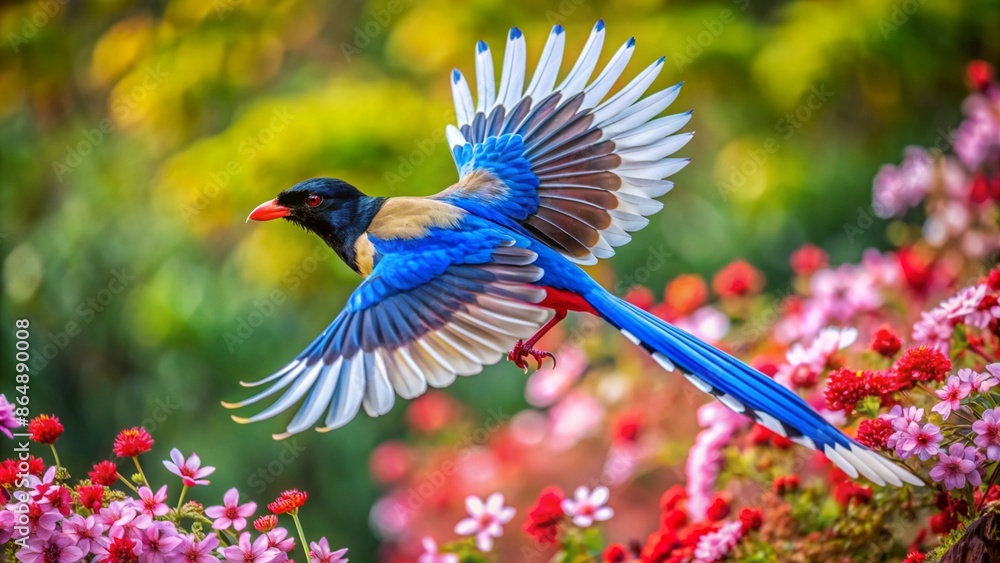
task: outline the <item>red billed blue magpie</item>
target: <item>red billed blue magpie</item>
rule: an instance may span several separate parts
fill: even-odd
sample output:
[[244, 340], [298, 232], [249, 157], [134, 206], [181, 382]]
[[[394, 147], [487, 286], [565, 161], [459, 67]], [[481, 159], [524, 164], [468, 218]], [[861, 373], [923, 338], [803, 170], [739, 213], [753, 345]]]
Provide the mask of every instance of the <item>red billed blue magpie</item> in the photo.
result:
[[458, 124], [447, 127], [447, 137], [459, 174], [458, 182], [431, 197], [370, 197], [342, 180], [319, 178], [299, 183], [253, 210], [248, 219], [262, 221], [284, 218], [316, 234], [364, 279], [333, 324], [283, 369], [249, 386], [265, 386], [255, 397], [227, 406], [236, 408], [275, 398], [262, 412], [237, 422], [256, 422], [298, 408], [280, 438], [314, 427], [323, 432], [348, 424], [362, 406], [373, 417], [390, 411], [396, 395], [414, 398], [430, 387], [446, 387], [459, 375], [472, 375], [507, 356], [522, 368], [529, 356], [541, 362], [549, 354], [532, 349], [539, 337], [573, 310], [598, 315], [647, 352], [667, 371], [680, 371], [694, 386], [736, 411], [803, 446], [818, 449], [853, 478], [861, 474], [877, 484], [924, 484], [907, 470], [844, 435], [793, 392], [739, 360], [609, 293], [578, 267], [610, 257], [663, 206], [656, 199], [674, 186], [667, 178], [685, 166], [689, 159], [669, 157], [689, 141], [693, 133], [677, 133], [689, 121], [691, 111], [659, 117], [678, 95], [679, 84], [642, 97], [662, 69], [664, 58], [657, 60], [616, 93], [608, 95], [633, 53], [635, 42], [630, 38], [592, 80], [605, 35], [604, 22], [598, 22], [570, 72], [557, 83], [566, 34], [561, 26], [553, 28], [532, 78], [526, 84], [525, 39], [516, 27], [509, 32], [499, 85], [495, 83], [492, 55], [484, 41], [476, 44], [476, 100], [461, 72], [454, 70], [451, 79]]

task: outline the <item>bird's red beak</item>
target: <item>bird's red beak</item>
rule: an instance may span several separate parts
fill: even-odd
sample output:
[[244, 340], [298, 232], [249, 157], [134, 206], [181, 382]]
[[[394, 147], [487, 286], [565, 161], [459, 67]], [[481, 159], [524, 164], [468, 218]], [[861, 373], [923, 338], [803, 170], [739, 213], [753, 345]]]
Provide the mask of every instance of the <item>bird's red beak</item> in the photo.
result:
[[288, 216], [291, 211], [288, 207], [283, 206], [277, 203], [277, 200], [273, 200], [264, 203], [256, 207], [248, 216], [248, 220], [263, 221], [267, 221]]

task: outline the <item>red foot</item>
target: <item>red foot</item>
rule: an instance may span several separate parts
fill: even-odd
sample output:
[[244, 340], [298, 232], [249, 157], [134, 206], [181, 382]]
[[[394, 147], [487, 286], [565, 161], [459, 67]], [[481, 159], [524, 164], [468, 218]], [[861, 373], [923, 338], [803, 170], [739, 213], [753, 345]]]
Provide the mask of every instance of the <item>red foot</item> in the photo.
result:
[[514, 347], [508, 354], [508, 360], [513, 362], [527, 374], [528, 368], [528, 364], [526, 360], [529, 356], [535, 359], [538, 365], [538, 369], [541, 369], [544, 359], [550, 357], [553, 361], [553, 368], [556, 364], [556, 359], [554, 355], [549, 352], [536, 350], [525, 344], [523, 340], [518, 340]]

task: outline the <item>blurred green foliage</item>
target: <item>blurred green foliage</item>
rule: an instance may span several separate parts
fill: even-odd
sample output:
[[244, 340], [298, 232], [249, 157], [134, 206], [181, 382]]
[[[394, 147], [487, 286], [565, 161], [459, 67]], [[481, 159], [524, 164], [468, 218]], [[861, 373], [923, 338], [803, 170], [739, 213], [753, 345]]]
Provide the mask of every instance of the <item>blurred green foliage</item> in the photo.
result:
[[[3, 337], [9, 342], [15, 317], [31, 319], [34, 355], [33, 408], [58, 414], [67, 425], [62, 459], [88, 464], [109, 453], [115, 431], [144, 422], [160, 444], [154, 454], [165, 459], [170, 446], [197, 453], [221, 470], [196, 498], [212, 504], [233, 484], [263, 505], [288, 486], [307, 489], [306, 530], [351, 548], [352, 561], [373, 561], [377, 543], [366, 522], [377, 491], [367, 472], [367, 455], [378, 441], [405, 435], [401, 407], [379, 421], [364, 417], [332, 434], [307, 433], [284, 444], [268, 438], [278, 424], [235, 425], [218, 402], [245, 397], [235, 382], [256, 379], [283, 365], [332, 320], [358, 279], [313, 238], [284, 224], [248, 225], [242, 220], [255, 205], [307, 176], [341, 176], [372, 194], [431, 194], [457, 179], [442, 131], [452, 115], [448, 72], [453, 66], [472, 74], [474, 41], [483, 37], [499, 52], [509, 26], [519, 25], [528, 37], [529, 61], [536, 59], [551, 25], [561, 22], [568, 30], [567, 58], [577, 55], [596, 19], [606, 18], [610, 46], [637, 36], [634, 72], [663, 53], [669, 56], [658, 86], [686, 81], [674, 111], [694, 108], [695, 139], [683, 152], [693, 158], [656, 220], [612, 261], [593, 270], [603, 281], [638, 281], [657, 289], [679, 272], [709, 274], [736, 257], [745, 257], [767, 272], [772, 290], [787, 284], [787, 255], [805, 241], [826, 246], [836, 262], [858, 258], [865, 245], [882, 243], [883, 224], [875, 223], [860, 240], [846, 237], [842, 228], [868, 209], [870, 181], [880, 163], [898, 161], [905, 144], [946, 145], [948, 130], [958, 124], [964, 64], [972, 58], [1000, 61], [1000, 10], [993, 1], [924, 2], [917, 0], [671, 2], [570, 0], [546, 4], [520, 0], [327, 2], [242, 0], [81, 1], [37, 0], [0, 7], [0, 204], [3, 257]], [[477, 407], [522, 407], [522, 378], [508, 365], [456, 383], [454, 393]], [[10, 375], [11, 346], [5, 345], [4, 367]], [[165, 483], [163, 467], [150, 472]]]

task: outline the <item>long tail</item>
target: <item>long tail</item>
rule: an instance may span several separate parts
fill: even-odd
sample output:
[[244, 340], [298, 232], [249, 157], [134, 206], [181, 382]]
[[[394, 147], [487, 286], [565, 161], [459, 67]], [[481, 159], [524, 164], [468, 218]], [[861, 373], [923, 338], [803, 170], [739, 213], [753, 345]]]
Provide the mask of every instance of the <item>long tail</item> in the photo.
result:
[[876, 484], [902, 486], [903, 482], [921, 486], [925, 484], [909, 471], [848, 437], [828, 422], [799, 396], [754, 368], [658, 318], [612, 295], [602, 288], [596, 287], [585, 296], [597, 312], [632, 342], [646, 349], [659, 364], [669, 371], [679, 369], [696, 388], [714, 396], [732, 410], [751, 418], [771, 430], [801, 445], [822, 451], [829, 459], [854, 479], [861, 474]]

